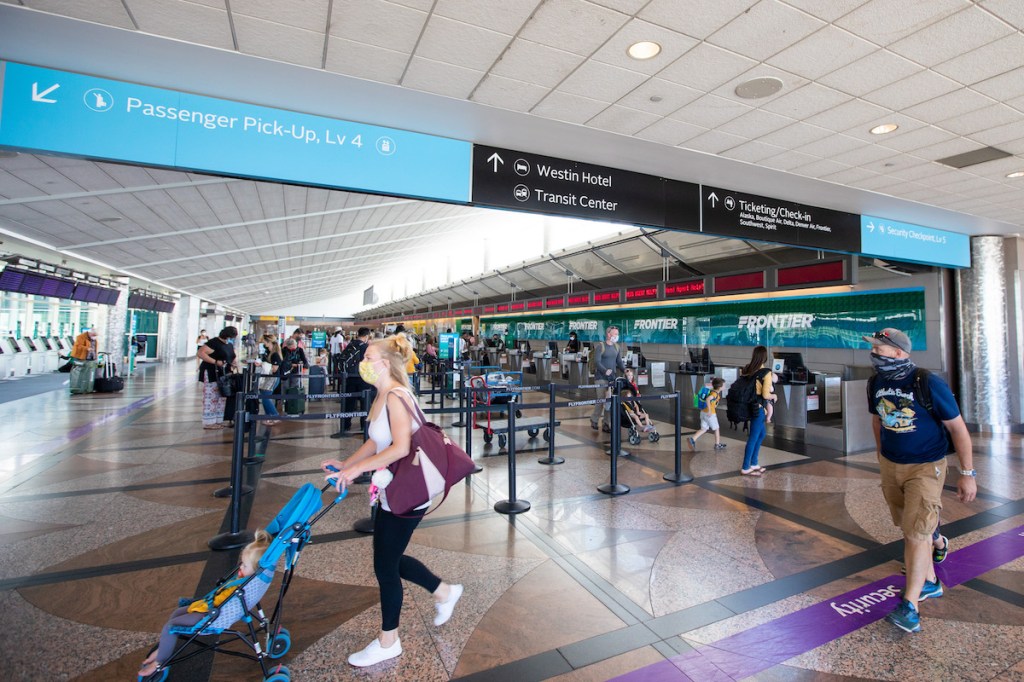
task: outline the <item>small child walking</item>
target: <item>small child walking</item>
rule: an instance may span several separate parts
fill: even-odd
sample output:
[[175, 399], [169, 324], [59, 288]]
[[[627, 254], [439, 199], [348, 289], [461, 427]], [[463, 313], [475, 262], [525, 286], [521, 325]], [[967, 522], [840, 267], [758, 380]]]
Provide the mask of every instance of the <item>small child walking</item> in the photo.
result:
[[701, 436], [710, 431], [714, 433], [715, 441], [714, 450], [721, 450], [727, 446], [720, 441], [720, 429], [716, 411], [718, 405], [722, 397], [721, 389], [725, 382], [722, 378], [716, 377], [711, 381], [711, 388], [705, 399], [706, 405], [700, 412], [700, 429], [688, 438], [688, 443], [692, 451], [696, 452], [696, 442]]

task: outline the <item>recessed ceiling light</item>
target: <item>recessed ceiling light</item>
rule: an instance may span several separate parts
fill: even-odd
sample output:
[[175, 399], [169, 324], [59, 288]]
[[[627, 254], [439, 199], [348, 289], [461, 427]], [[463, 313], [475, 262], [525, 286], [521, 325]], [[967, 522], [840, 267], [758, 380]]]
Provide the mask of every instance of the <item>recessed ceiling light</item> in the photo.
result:
[[874, 135], [881, 135], [885, 134], [890, 133], [898, 129], [898, 124], [892, 123], [887, 123], [885, 124], [879, 125], [871, 129], [870, 133]]
[[746, 99], [757, 99], [767, 97], [775, 94], [781, 90], [784, 84], [781, 79], [774, 77], [760, 77], [745, 81], [737, 86], [734, 91], [737, 96]]
[[650, 59], [656, 56], [660, 53], [662, 48], [658, 43], [650, 41], [641, 41], [631, 45], [627, 50], [627, 54], [632, 58], [638, 60], [645, 60]]
[[1024, 177], [1024, 170], [1022, 170], [1018, 171], [1012, 172], [1006, 175], [1007, 178], [1015, 178]]

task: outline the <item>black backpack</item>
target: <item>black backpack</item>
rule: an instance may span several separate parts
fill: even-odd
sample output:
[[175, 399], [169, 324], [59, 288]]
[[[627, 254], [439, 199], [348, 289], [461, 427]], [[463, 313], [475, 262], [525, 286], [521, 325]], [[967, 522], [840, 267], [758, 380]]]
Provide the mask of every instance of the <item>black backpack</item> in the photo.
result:
[[[914, 400], [924, 408], [940, 427], [945, 435], [947, 443], [947, 452], [951, 453], [955, 452], [952, 437], [942, 420], [934, 409], [934, 404], [931, 398], [929, 378], [930, 374], [929, 370], [922, 368], [915, 368], [912, 377], [912, 389]], [[875, 380], [878, 376], [876, 372], [869, 378], [866, 386], [868, 401], [872, 405]]]
[[748, 422], [753, 418], [758, 401], [756, 386], [756, 381], [763, 378], [770, 370], [763, 368], [751, 375], [740, 375], [731, 385], [726, 396], [727, 417], [730, 422], [735, 423]]
[[358, 367], [364, 356], [367, 344], [357, 339], [355, 339], [347, 345], [340, 355], [339, 360], [339, 365], [336, 371], [344, 370], [349, 376], [353, 376], [358, 375]]

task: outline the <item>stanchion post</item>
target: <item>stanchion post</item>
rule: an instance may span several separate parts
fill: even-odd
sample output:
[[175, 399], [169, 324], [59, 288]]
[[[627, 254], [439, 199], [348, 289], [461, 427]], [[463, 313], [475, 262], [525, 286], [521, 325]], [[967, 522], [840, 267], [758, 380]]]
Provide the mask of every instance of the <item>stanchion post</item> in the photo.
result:
[[378, 504], [373, 504], [370, 509], [370, 516], [357, 520], [353, 525], [353, 529], [354, 531], [366, 534], [372, 534], [374, 531], [374, 526], [378, 508]]
[[467, 384], [465, 375], [463, 375], [460, 381], [460, 385], [458, 390], [459, 400], [459, 408], [460, 412], [459, 421], [454, 422], [451, 426], [459, 428], [465, 426], [466, 422], [462, 421], [464, 418], [465, 406], [468, 401], [466, 399], [466, 388]]
[[548, 436], [548, 457], [538, 459], [538, 463], [546, 465], [556, 465], [564, 463], [564, 458], [560, 457], [555, 457], [554, 453], [555, 445], [555, 407], [556, 395], [555, 384], [551, 383], [548, 387], [549, 407]]
[[[242, 393], [236, 394], [235, 423], [233, 433], [232, 461], [230, 494], [231, 498], [229, 510], [230, 520], [229, 531], [215, 536], [208, 541], [208, 546], [214, 550], [228, 550], [242, 547], [252, 541], [253, 535], [246, 531], [242, 531], [240, 527], [241, 505], [241, 495], [252, 492], [252, 487], [242, 486], [242, 461], [244, 445], [244, 434], [246, 415]], [[248, 487], [248, 491], [243, 490]]]
[[364, 440], [368, 439], [369, 415], [371, 408], [371, 403], [372, 389], [364, 389], [362, 392], [362, 406], [361, 411], [366, 413], [366, 416], [361, 418], [363, 422], [362, 436]]
[[611, 495], [621, 495], [630, 492], [630, 487], [624, 484], [619, 484], [617, 480], [617, 463], [621, 446], [620, 399], [617, 391], [613, 391], [610, 401], [611, 416], [610, 414], [611, 428], [610, 455], [611, 455], [610, 483], [601, 485], [597, 488], [600, 492]]
[[[236, 486], [234, 471], [236, 457], [240, 467], [244, 462], [244, 456], [245, 446], [244, 442], [246, 423], [244, 405], [244, 391], [234, 393], [231, 399], [235, 400], [234, 424], [232, 431], [232, 457], [230, 479], [229, 485], [218, 489], [213, 492], [213, 496], [217, 498], [233, 497]], [[241, 495], [252, 494], [253, 487], [246, 485], [240, 485]], [[243, 417], [239, 421], [239, 415]], [[237, 481], [241, 481], [240, 475]]]
[[674, 472], [663, 476], [664, 480], [677, 483], [687, 483], [693, 481], [693, 476], [682, 472], [682, 449], [681, 445], [682, 437], [681, 432], [682, 410], [682, 401], [680, 392], [677, 390], [674, 402], [674, 429], [675, 433], [674, 444]]
[[494, 506], [496, 512], [509, 515], [521, 513], [529, 510], [531, 506], [528, 501], [516, 499], [516, 464], [515, 441], [515, 410], [510, 407], [508, 414], [508, 453], [509, 499], [497, 502]]

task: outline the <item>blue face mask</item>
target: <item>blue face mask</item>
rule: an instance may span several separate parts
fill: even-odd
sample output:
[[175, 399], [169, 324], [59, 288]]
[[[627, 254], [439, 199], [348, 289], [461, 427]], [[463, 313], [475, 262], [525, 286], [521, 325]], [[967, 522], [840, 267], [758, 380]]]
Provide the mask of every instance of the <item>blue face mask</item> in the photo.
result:
[[916, 367], [910, 358], [893, 358], [881, 355], [871, 352], [870, 356], [872, 364], [875, 369], [882, 378], [888, 380], [900, 380], [905, 378], [911, 374]]

